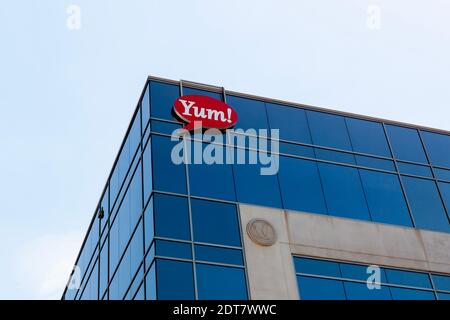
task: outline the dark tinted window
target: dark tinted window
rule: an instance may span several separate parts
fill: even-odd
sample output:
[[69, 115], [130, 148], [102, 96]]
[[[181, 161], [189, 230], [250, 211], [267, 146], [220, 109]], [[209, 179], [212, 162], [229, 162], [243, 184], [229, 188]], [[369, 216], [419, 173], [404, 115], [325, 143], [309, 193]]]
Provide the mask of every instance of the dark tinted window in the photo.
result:
[[243, 265], [242, 251], [237, 249], [231, 249], [215, 247], [211, 246], [199, 245], [195, 245], [195, 255], [197, 261], [207, 261], [212, 262], [232, 264], [239, 265]]
[[387, 157], [391, 157], [388, 144], [386, 138], [382, 124], [375, 122], [351, 118], [346, 118], [346, 121], [351, 140], [352, 146], [354, 151], [358, 152], [372, 154]]
[[322, 163], [318, 164], [323, 185], [326, 202], [329, 214], [332, 215], [350, 218], [366, 220], [371, 220], [367, 207], [366, 202], [359, 175], [358, 170], [354, 168]]
[[235, 205], [233, 205], [216, 202], [192, 199], [191, 203], [194, 234], [194, 241], [220, 244], [224, 245], [239, 246], [241, 245], [237, 213]]
[[311, 259], [306, 258], [294, 257], [294, 263], [296, 272], [299, 273], [311, 274], [318, 275], [334, 277], [340, 277], [341, 275], [338, 263], [330, 261], [319, 260]]
[[395, 224], [407, 226], [412, 226], [412, 223], [403, 193], [401, 189], [400, 183], [397, 175], [367, 170], [360, 170], [361, 177], [371, 215], [373, 221], [377, 222]]
[[321, 213], [326, 214], [327, 211], [323, 194], [318, 170], [316, 162], [281, 156], [280, 161], [279, 178], [284, 207], [288, 209], [308, 212]]
[[352, 150], [344, 117], [319, 112], [307, 111], [308, 120], [310, 126], [313, 143], [317, 145], [347, 150]]
[[153, 135], [152, 138], [152, 151], [153, 167], [153, 185], [155, 190], [182, 193], [186, 193], [186, 182], [185, 165], [181, 164], [177, 165], [173, 163], [171, 156], [172, 148], [177, 144], [183, 141], [178, 141], [174, 142], [170, 141], [170, 138]]
[[386, 127], [393, 150], [394, 156], [398, 159], [403, 160], [407, 160], [416, 162], [427, 163], [426, 157], [423, 148], [418, 132], [414, 129], [407, 128], [390, 125], [387, 125]]
[[279, 138], [282, 139], [311, 144], [311, 138], [305, 112], [303, 109], [267, 103], [266, 105], [269, 123], [271, 129], [279, 129]]
[[342, 281], [326, 279], [301, 276], [297, 276], [299, 290], [300, 300], [345, 300], [346, 298], [344, 289]]
[[168, 84], [152, 81], [150, 83], [150, 100], [151, 116], [157, 118], [172, 120], [174, 119], [172, 115], [172, 108], [175, 101], [179, 96], [179, 87], [176, 85]]
[[449, 167], [450, 169], [450, 136], [446, 135], [428, 132], [425, 131], [421, 133], [423, 138], [426, 146], [431, 163], [438, 166]]
[[160, 194], [154, 194], [154, 206], [155, 236], [186, 240], [190, 240], [189, 221], [189, 215], [187, 199], [182, 197], [172, 196]]
[[264, 102], [259, 101], [255, 100], [242, 98], [231, 96], [227, 96], [227, 103], [237, 112], [238, 116], [238, 121], [236, 124], [235, 128], [239, 128], [245, 130], [250, 128], [255, 130], [262, 129], [268, 129], [267, 116]]
[[394, 287], [390, 287], [391, 294], [393, 299], [396, 300], [435, 300], [435, 296], [433, 292], [429, 291], [425, 291], [410, 289]]
[[243, 300], [247, 299], [247, 293], [244, 269], [203, 264], [197, 264], [196, 266], [198, 293], [198, 299], [213, 300], [221, 299], [225, 300], [229, 299], [238, 300]]
[[192, 252], [191, 245], [188, 243], [160, 240], [156, 240], [156, 255], [161, 256], [168, 257], [172, 257], [184, 259], [192, 259]]
[[425, 273], [421, 273], [401, 270], [393, 269], [385, 269], [385, 271], [388, 283], [421, 288], [432, 288], [430, 280], [429, 275]]
[[423, 179], [410, 177], [402, 177], [406, 192], [412, 211], [412, 212], [417, 228], [427, 229], [446, 232], [450, 232], [449, 222], [441, 200], [438, 193], [435, 182]]
[[347, 300], [391, 300], [391, 296], [389, 288], [383, 285], [380, 289], [373, 289], [371, 290], [368, 288], [366, 283], [344, 282], [345, 291]]
[[157, 276], [156, 274], [157, 283], [157, 297], [161, 300], [168, 300], [166, 299], [175, 300], [179, 299], [182, 300], [193, 300], [195, 296], [194, 295], [193, 270], [192, 263], [158, 259], [156, 260]]

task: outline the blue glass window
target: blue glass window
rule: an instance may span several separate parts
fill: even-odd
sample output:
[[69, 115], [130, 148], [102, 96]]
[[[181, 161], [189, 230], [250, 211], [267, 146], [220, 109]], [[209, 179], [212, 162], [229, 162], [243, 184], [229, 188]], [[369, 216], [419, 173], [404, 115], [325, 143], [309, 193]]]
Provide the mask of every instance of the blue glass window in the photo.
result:
[[355, 156], [352, 154], [323, 149], [319, 148], [314, 148], [315, 154], [317, 159], [320, 159], [335, 162], [345, 163], [350, 164], [356, 164], [355, 161]]
[[393, 299], [396, 300], [435, 300], [435, 296], [433, 292], [429, 291], [426, 291], [410, 289], [394, 287], [390, 287], [391, 294]]
[[398, 168], [400, 173], [414, 175], [426, 177], [432, 177], [432, 173], [430, 167], [412, 164], [409, 163], [397, 162]]
[[231, 249], [200, 245], [195, 245], [195, 255], [197, 261], [206, 261], [220, 263], [224, 263], [238, 265], [243, 265], [242, 251], [237, 249]]
[[153, 174], [154, 189], [160, 191], [165, 191], [179, 193], [186, 193], [186, 176], [184, 163], [177, 165], [172, 162], [171, 156], [172, 148], [177, 144], [183, 141], [179, 141], [171, 142], [170, 138], [154, 135], [152, 138], [152, 142]]
[[216, 266], [198, 263], [196, 266], [198, 293], [198, 298], [202, 300], [247, 300], [247, 293], [244, 269], [239, 268]]
[[341, 273], [340, 271], [339, 264], [335, 262], [329, 261], [310, 259], [306, 258], [294, 257], [294, 263], [296, 272], [299, 273], [318, 275], [334, 277], [341, 277]]
[[192, 300], [195, 298], [194, 294], [193, 271], [192, 263], [188, 262], [173, 261], [171, 260], [156, 259], [157, 298], [163, 300]]
[[143, 154], [142, 167], [143, 165], [143, 187], [144, 201], [144, 205], [146, 205], [151, 193], [153, 189], [152, 170], [152, 158], [151, 149], [152, 151], [151, 144], [151, 138], [148, 142]]
[[300, 300], [345, 300], [346, 297], [342, 281], [309, 277], [303, 276], [297, 276], [299, 290]]
[[[346, 263], [340, 263], [340, 268], [342, 275], [343, 278], [358, 280], [363, 281], [367, 281], [369, 277], [373, 274], [373, 271], [368, 272], [368, 266], [366, 265], [358, 265]], [[381, 283], [385, 283], [387, 282], [385, 273], [384, 269], [380, 269], [380, 274], [381, 280], [380, 278]]]
[[231, 107], [237, 112], [238, 116], [238, 120], [235, 127], [246, 130], [247, 129], [268, 129], [268, 125], [265, 105], [264, 102], [259, 101], [255, 100], [237, 97], [227, 95], [227, 104]]
[[186, 240], [190, 240], [190, 236], [188, 203], [187, 198], [160, 194], [154, 194], [154, 214], [155, 236]]
[[311, 144], [311, 138], [305, 112], [303, 109], [267, 103], [266, 105], [268, 118], [271, 129], [279, 129], [279, 138], [281, 139]]
[[155, 300], [157, 299], [156, 290], [156, 272], [155, 267], [156, 263], [153, 263], [150, 269], [146, 275], [145, 282], [146, 280], [146, 300]]
[[362, 182], [371, 215], [373, 221], [377, 222], [401, 225], [406, 226], [412, 226], [412, 222], [409, 213], [399, 180], [397, 175], [361, 169], [360, 172]]
[[317, 145], [340, 149], [352, 151], [352, 149], [344, 117], [320, 112], [311, 111], [307, 111], [307, 115], [311, 131], [313, 144]]
[[448, 293], [441, 293], [439, 292], [437, 293], [439, 300], [450, 300], [450, 294]]
[[375, 122], [358, 119], [350, 118], [346, 118], [346, 121], [353, 149], [356, 152], [371, 154], [386, 157], [391, 157], [391, 155], [384, 131], [382, 124]]
[[166, 257], [170, 257], [186, 259], [192, 259], [192, 252], [191, 245], [188, 243], [177, 242], [161, 240], [156, 240], [156, 255]]
[[328, 212], [331, 215], [364, 220], [371, 220], [365, 198], [358, 171], [357, 169], [353, 168], [336, 165], [322, 163], [318, 163], [319, 170], [322, 180], [323, 186]]
[[422, 135], [431, 163], [437, 166], [450, 167], [450, 136], [441, 134], [422, 131]]
[[211, 243], [234, 246], [239, 246], [241, 245], [238, 219], [235, 205], [216, 202], [193, 199], [191, 201], [194, 236], [194, 241]]
[[[247, 162], [246, 164], [234, 164], [233, 167], [235, 177], [236, 195], [239, 202], [262, 205], [272, 207], [281, 208], [280, 192], [278, 186], [278, 182], [277, 175], [262, 175], [260, 170], [263, 166], [259, 164], [251, 164]], [[249, 159], [249, 156], [256, 156], [259, 152], [244, 150], [246, 159]]]
[[142, 133], [145, 130], [147, 125], [150, 118], [150, 92], [149, 85], [146, 85], [145, 92], [141, 102], [141, 107], [142, 127]]
[[207, 164], [203, 162], [202, 164], [190, 164], [188, 169], [189, 171], [189, 178], [191, 195], [207, 197], [232, 201], [236, 200], [232, 167], [232, 164], [225, 164], [225, 152], [222, 146], [203, 143], [202, 146], [203, 153], [206, 149], [210, 149], [216, 146], [222, 150], [223, 150], [223, 154], [219, 163]]
[[427, 229], [446, 232], [450, 232], [450, 225], [436, 186], [435, 182], [429, 180], [403, 176], [402, 179], [404, 183], [405, 189], [412, 211], [415, 223], [417, 228]]
[[318, 170], [316, 162], [312, 161], [298, 159], [289, 157], [281, 156], [280, 161], [279, 178], [284, 207], [287, 209], [310, 212], [326, 214], [327, 211], [323, 194]]
[[449, 170], [434, 168], [434, 171], [437, 179], [450, 181], [450, 170]]
[[151, 123], [151, 131], [154, 132], [170, 135], [176, 130], [182, 128], [182, 125], [180, 124], [166, 122], [154, 120], [152, 120]]
[[366, 156], [355, 155], [357, 165], [365, 167], [374, 168], [389, 171], [395, 172], [396, 171], [395, 166], [393, 161], [385, 160]]
[[105, 293], [109, 280], [108, 269], [108, 255], [109, 253], [108, 242], [106, 241], [102, 248], [100, 255], [100, 262], [99, 260], [100, 268], [100, 273], [99, 286], [100, 298], [102, 298], [104, 293]]
[[153, 211], [154, 207], [153, 202], [153, 197], [152, 197], [146, 207], [144, 213], [144, 225], [145, 245], [145, 249], [147, 250], [152, 242], [154, 237], [154, 218]]
[[430, 280], [429, 275], [425, 273], [421, 273], [401, 270], [393, 269], [385, 269], [387, 280], [389, 284], [394, 284], [408, 286], [424, 288], [432, 288]]
[[450, 213], [450, 183], [439, 182], [438, 184], [444, 202], [448, 212]]
[[419, 135], [417, 130], [408, 128], [395, 126], [391, 125], [386, 125], [386, 127], [393, 150], [394, 155], [397, 159], [423, 163], [427, 163], [427, 161]]
[[432, 277], [433, 283], [436, 290], [441, 290], [450, 291], [450, 276], [446, 276], [433, 274]]
[[185, 87], [183, 85], [183, 95], [200, 95], [212, 97], [212, 98], [223, 101], [221, 93], [203, 90], [193, 88]]
[[157, 118], [169, 120], [173, 120], [172, 109], [175, 101], [179, 96], [179, 87], [176, 85], [168, 84], [159, 82], [151, 81], [150, 84], [150, 100], [151, 116]]
[[345, 291], [347, 300], [392, 300], [389, 288], [382, 285], [380, 289], [369, 289], [366, 283], [344, 282]]
[[279, 152], [281, 153], [293, 155], [302, 157], [315, 158], [314, 149], [311, 147], [303, 146], [290, 143], [283, 142], [279, 142]]

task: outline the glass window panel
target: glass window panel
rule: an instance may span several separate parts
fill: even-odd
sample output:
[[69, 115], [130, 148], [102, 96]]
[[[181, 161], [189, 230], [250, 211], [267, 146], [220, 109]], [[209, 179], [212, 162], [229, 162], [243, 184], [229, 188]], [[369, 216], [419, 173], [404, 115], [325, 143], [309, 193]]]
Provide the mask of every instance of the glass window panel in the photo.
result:
[[435, 296], [433, 292], [429, 291], [426, 291], [409, 289], [394, 287], [390, 287], [390, 289], [393, 300], [435, 300]]
[[268, 125], [265, 105], [264, 102], [250, 99], [243, 98], [227, 95], [227, 104], [231, 107], [237, 112], [238, 116], [238, 120], [235, 127], [245, 130], [250, 129], [268, 129]]
[[352, 118], [346, 118], [346, 121], [353, 149], [356, 152], [378, 155], [378, 156], [391, 157], [391, 155], [382, 124], [381, 123], [358, 119]]
[[323, 146], [351, 151], [352, 149], [344, 117], [320, 112], [311, 111], [307, 111], [307, 115], [311, 131], [313, 144]]
[[323, 194], [318, 170], [316, 162], [312, 161], [298, 159], [289, 157], [281, 156], [280, 161], [279, 178], [284, 207], [287, 209], [310, 212], [326, 214], [327, 211]]
[[[356, 280], [367, 281], [369, 277], [373, 274], [373, 271], [368, 272], [368, 266], [359, 265], [344, 263], [340, 263], [340, 268], [342, 275], [343, 278], [352, 279]], [[387, 283], [386, 276], [384, 270], [385, 269], [380, 269], [380, 274], [381, 280], [380, 278], [381, 283]]]
[[156, 300], [157, 297], [156, 292], [156, 274], [155, 269], [156, 263], [153, 263], [150, 268], [150, 269], [146, 275], [145, 282], [146, 280], [146, 300]]
[[279, 138], [281, 139], [311, 144], [311, 138], [305, 111], [299, 108], [284, 106], [276, 104], [266, 103], [267, 113], [270, 126], [271, 129], [279, 129]]
[[216, 202], [193, 199], [191, 201], [193, 225], [194, 241], [211, 243], [234, 246], [241, 246], [239, 224], [235, 205], [227, 204]]
[[183, 197], [172, 196], [160, 194], [154, 194], [154, 212], [155, 236], [186, 240], [190, 240], [189, 213], [187, 199]]
[[443, 290], [450, 291], [450, 276], [446, 276], [433, 274], [432, 277], [433, 283], [436, 290]]
[[422, 135], [431, 163], [437, 166], [450, 167], [450, 136], [442, 134], [428, 132], [426, 131], [422, 131]]
[[183, 141], [179, 141], [171, 142], [169, 137], [154, 136], [152, 138], [152, 142], [153, 174], [153, 185], [155, 190], [179, 193], [186, 193], [186, 176], [184, 163], [177, 165], [172, 162], [171, 156], [172, 148], [177, 144]]
[[143, 163], [143, 187], [144, 201], [144, 205], [146, 204], [151, 193], [153, 189], [152, 170], [152, 154], [151, 141], [150, 139], [144, 151], [142, 163]]
[[146, 86], [144, 95], [141, 102], [141, 107], [142, 127], [142, 132], [144, 131], [148, 123], [150, 116], [150, 94], [149, 85], [147, 84]]
[[417, 228], [427, 229], [446, 232], [450, 232], [450, 227], [448, 219], [441, 200], [438, 193], [435, 182], [423, 179], [403, 176], [402, 178], [407, 196], [411, 207], [415, 223]]
[[420, 138], [418, 132], [414, 129], [390, 125], [386, 125], [386, 127], [394, 154], [397, 159], [423, 163], [427, 163], [427, 161]]
[[183, 95], [200, 95], [212, 97], [212, 98], [223, 101], [222, 95], [221, 93], [203, 90], [193, 88], [185, 87], [183, 85]]
[[192, 251], [190, 243], [185, 243], [169, 241], [161, 240], [156, 240], [156, 255], [161, 256], [168, 257], [172, 257], [186, 259], [192, 259]]
[[386, 276], [388, 281], [388, 283], [421, 288], [432, 288], [430, 280], [429, 275], [425, 273], [420, 273], [416, 272], [393, 269], [385, 269]]
[[157, 118], [169, 120], [173, 120], [174, 118], [172, 114], [172, 108], [176, 99], [179, 97], [179, 87], [176, 85], [163, 83], [159, 82], [151, 81], [150, 84], [150, 102], [151, 116]]
[[450, 181], [450, 170], [449, 170], [434, 168], [434, 171], [437, 179]]
[[103, 295], [108, 285], [109, 280], [108, 269], [108, 255], [109, 253], [108, 242], [106, 241], [102, 248], [101, 252], [100, 253], [100, 262], [99, 260], [100, 266], [100, 273], [99, 286], [100, 296], [103, 297]]
[[412, 223], [408, 208], [403, 194], [399, 180], [397, 175], [367, 170], [360, 169], [360, 175], [371, 215], [373, 221], [377, 222], [402, 225], [412, 227]]
[[206, 143], [192, 142], [202, 147], [203, 154], [215, 147], [218, 149], [222, 150], [223, 154], [218, 163], [208, 164], [203, 162], [202, 164], [190, 164], [188, 169], [189, 171], [189, 179], [191, 195], [234, 201], [236, 200], [233, 173], [231, 164], [226, 164], [225, 157], [226, 153], [222, 145], [204, 144]]
[[136, 301], [145, 300], [145, 296], [144, 287], [143, 283], [141, 283], [137, 293], [136, 294], [133, 298], [133, 300], [138, 300]]
[[194, 294], [193, 271], [192, 263], [168, 260], [158, 259], [156, 261], [157, 296], [159, 300], [192, 300], [195, 298]]
[[326, 279], [308, 277], [302, 276], [297, 276], [299, 290], [300, 300], [346, 300], [345, 292], [342, 281]]
[[371, 220], [367, 207], [365, 198], [358, 171], [357, 169], [353, 168], [336, 165], [322, 163], [318, 163], [319, 170], [322, 181], [328, 212], [331, 215], [364, 220]]
[[195, 245], [195, 256], [197, 261], [207, 261], [221, 263], [225, 263], [239, 265], [243, 265], [243, 259], [241, 250], [233, 249], [222, 248], [209, 246], [199, 245]]
[[441, 193], [442, 197], [448, 212], [450, 213], [450, 183], [439, 182], [438, 185], [439, 185], [439, 189]]
[[448, 293], [442, 293], [438, 292], [437, 295], [438, 295], [438, 299], [441, 300], [450, 300], [450, 294]]
[[133, 121], [133, 123], [128, 135], [129, 144], [130, 160], [132, 159], [135, 154], [138, 147], [141, 141], [141, 115], [139, 111], [140, 110], [138, 110]]
[[398, 168], [400, 173], [414, 175], [426, 177], [433, 177], [432, 174], [430, 167], [412, 164], [400, 162], [397, 162]]
[[181, 124], [170, 123], [161, 121], [153, 120], [151, 122], [151, 131], [154, 132], [170, 135], [176, 130], [182, 128]]
[[143, 240], [143, 230], [142, 219], [136, 229], [131, 242], [128, 249], [130, 257], [130, 266], [131, 274], [134, 275], [136, 271], [141, 264], [143, 260], [144, 255]]
[[386, 160], [380, 159], [364, 156], [357, 155], [355, 156], [357, 165], [371, 168], [375, 168], [388, 171], [392, 171], [394, 172], [396, 171], [395, 166], [393, 161]]
[[348, 300], [392, 300], [389, 288], [385, 286], [381, 286], [380, 289], [369, 289], [366, 283], [344, 282], [345, 292]]
[[154, 237], [154, 220], [153, 211], [154, 213], [153, 197], [152, 197], [149, 202], [145, 210], [144, 215], [144, 223], [145, 231], [144, 229], [145, 241], [145, 249], [147, 250], [152, 242]]
[[296, 273], [303, 273], [307, 274], [327, 276], [334, 277], [341, 277], [341, 273], [340, 271], [339, 264], [336, 262], [320, 260], [306, 258], [294, 257], [294, 264]]
[[279, 149], [280, 153], [289, 154], [302, 157], [315, 158], [314, 149], [311, 147], [303, 146], [290, 143], [283, 142], [279, 142]]
[[244, 268], [236, 268], [210, 265], [198, 263], [196, 266], [198, 293], [198, 298], [201, 300], [247, 300], [247, 293]]
[[317, 159], [319, 159], [336, 162], [352, 164], [356, 164], [354, 155], [352, 154], [347, 153], [328, 150], [318, 148], [314, 148], [315, 154]]
[[246, 159], [246, 164], [234, 164], [233, 167], [235, 177], [236, 195], [239, 202], [241, 202], [280, 208], [282, 208], [279, 189], [277, 175], [261, 175], [261, 168], [266, 167], [259, 164], [249, 164], [248, 162], [249, 156], [256, 157], [259, 152], [244, 150]]

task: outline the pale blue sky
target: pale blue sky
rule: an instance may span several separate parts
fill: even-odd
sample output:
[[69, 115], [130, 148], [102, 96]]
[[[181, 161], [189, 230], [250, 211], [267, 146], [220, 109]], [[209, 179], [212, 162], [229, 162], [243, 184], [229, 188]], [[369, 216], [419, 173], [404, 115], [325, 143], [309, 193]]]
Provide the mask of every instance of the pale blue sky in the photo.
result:
[[[450, 2], [446, 0], [342, 0], [254, 0], [188, 0], [141, 1], [83, 0], [64, 1], [46, 0], [8, 0], [2, 2], [0, 13], [0, 145], [1, 149], [0, 218], [0, 298], [59, 298], [145, 81], [149, 74], [175, 79], [185, 79], [223, 86], [232, 90], [450, 130]], [[66, 8], [70, 3], [81, 7], [81, 30], [68, 30]], [[381, 30], [367, 28], [368, 5], [377, 5], [381, 11]]]

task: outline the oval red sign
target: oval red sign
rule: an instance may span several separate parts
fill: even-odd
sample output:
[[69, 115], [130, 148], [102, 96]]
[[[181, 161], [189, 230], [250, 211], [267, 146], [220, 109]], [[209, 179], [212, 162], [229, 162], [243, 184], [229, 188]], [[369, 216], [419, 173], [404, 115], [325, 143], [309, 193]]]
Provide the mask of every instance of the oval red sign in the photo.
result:
[[187, 95], [176, 99], [173, 109], [178, 117], [188, 124], [183, 128], [189, 131], [194, 129], [195, 126], [194, 122], [201, 122], [202, 127], [207, 128], [211, 128], [224, 129], [229, 128], [235, 125], [237, 121], [237, 113], [229, 106], [225, 103], [221, 101], [208, 96], [196, 95]]

